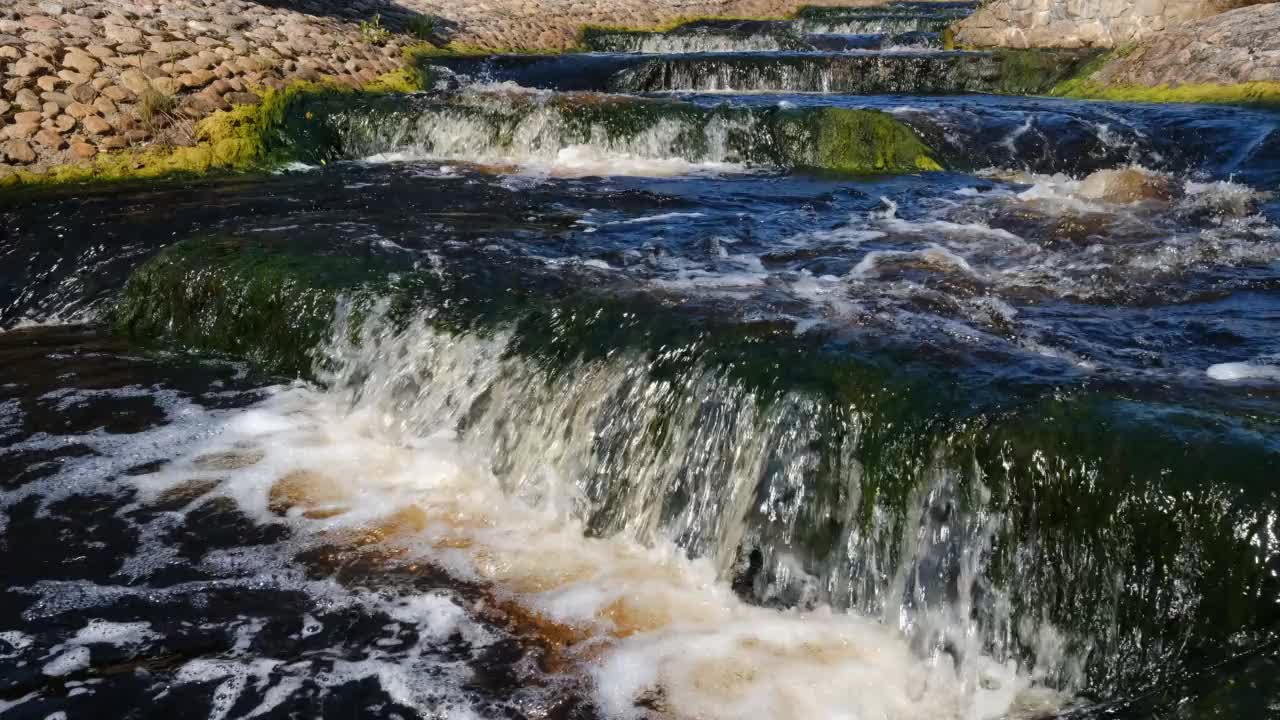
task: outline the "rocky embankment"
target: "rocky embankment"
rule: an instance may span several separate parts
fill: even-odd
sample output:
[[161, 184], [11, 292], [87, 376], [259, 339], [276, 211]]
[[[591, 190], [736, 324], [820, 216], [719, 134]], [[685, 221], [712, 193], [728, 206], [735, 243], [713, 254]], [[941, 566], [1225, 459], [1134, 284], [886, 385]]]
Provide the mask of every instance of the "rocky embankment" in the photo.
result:
[[0, 11], [0, 68], [3, 79], [0, 108], [0, 160], [11, 167], [38, 166], [92, 158], [99, 153], [152, 143], [191, 144], [195, 121], [215, 111], [258, 101], [260, 92], [296, 79], [317, 80], [323, 77], [351, 85], [366, 83], [398, 67], [406, 38], [390, 35], [375, 38], [354, 19], [374, 5], [357, 1], [347, 5], [349, 15], [330, 16], [243, 0], [43, 0], [21, 0]]
[[961, 46], [1033, 48], [1058, 47], [1099, 47], [1113, 50], [1096, 71], [1072, 84], [1072, 95], [1130, 100], [1253, 102], [1280, 103], [1280, 4], [1251, 0], [992, 0], [955, 27], [954, 38]]
[[957, 43], [968, 46], [1030, 48], [1055, 47], [1094, 47], [1115, 48], [1142, 41], [1184, 24], [1216, 15], [1232, 8], [1253, 4], [1256, 0], [992, 0], [956, 26], [955, 38]]
[[1268, 83], [1280, 81], [1280, 4], [1270, 3], [1230, 11], [1199, 21], [1185, 24], [1117, 55], [1090, 79], [1104, 86], [1119, 87], [1141, 87], [1189, 85]]

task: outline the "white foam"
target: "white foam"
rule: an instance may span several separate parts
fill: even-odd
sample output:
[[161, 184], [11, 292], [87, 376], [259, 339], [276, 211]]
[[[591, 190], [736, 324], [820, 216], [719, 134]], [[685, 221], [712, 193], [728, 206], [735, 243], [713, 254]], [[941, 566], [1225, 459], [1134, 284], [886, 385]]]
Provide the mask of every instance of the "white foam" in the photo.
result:
[[688, 219], [705, 217], [705, 213], [695, 212], [671, 212], [648, 216], [635, 218], [607, 223], [605, 225], [629, 225], [655, 223], [665, 222], [670, 220], [681, 219]]
[[42, 671], [46, 676], [61, 677], [88, 668], [90, 664], [90, 651], [87, 647], [79, 646], [73, 646], [58, 654], [43, 666]]
[[[503, 339], [448, 338], [417, 327], [402, 337], [435, 358], [430, 391], [416, 395], [412, 414], [393, 413], [374, 400], [401, 373], [386, 364], [362, 380], [365, 400], [352, 407], [341, 392], [323, 393], [301, 385], [277, 390], [268, 400], [227, 420], [216, 438], [151, 477], [137, 480], [150, 493], [189, 478], [207, 453], [250, 452], [257, 462], [226, 471], [216, 494], [233, 499], [251, 519], [289, 524], [298, 543], [363, 534], [373, 528], [395, 554], [443, 568], [458, 578], [491, 587], [495, 594], [583, 637], [568, 653], [577, 669], [591, 678], [595, 700], [612, 717], [640, 717], [637, 704], [653, 700], [684, 716], [709, 718], [773, 717], [996, 718], [1029, 690], [1031, 680], [1016, 668], [971, 658], [961, 670], [949, 659], [916, 654], [894, 624], [820, 608], [806, 613], [776, 611], [745, 605], [729, 590], [711, 558], [693, 558], [659, 535], [640, 545], [628, 533], [590, 538], [577, 514], [583, 500], [553, 460], [560, 451], [541, 442], [514, 456], [528, 465], [501, 482], [488, 471], [492, 438], [481, 419], [463, 440], [446, 420], [483, 390], [500, 403], [510, 394], [496, 378], [524, 387], [519, 368], [503, 365]], [[401, 655], [338, 662], [314, 678], [324, 688], [372, 677], [397, 702], [417, 709], [439, 701], [439, 679], [427, 683], [419, 671], [430, 643], [459, 634], [473, 644], [486, 642], [483, 633], [449, 597], [427, 593], [393, 595], [375, 600], [389, 618], [417, 627], [420, 648]], [[234, 699], [271, 669], [238, 659], [234, 665], [198, 661], [179, 674], [179, 682], [219, 682], [219, 695]], [[289, 475], [307, 478], [291, 512], [281, 518], [269, 508], [273, 486]], [[595, 402], [612, 391], [597, 383], [616, 376], [583, 369], [577, 381]], [[333, 352], [386, 357], [387, 349], [355, 339]], [[245, 567], [256, 555], [223, 553], [210, 561]], [[577, 412], [586, 411], [571, 398], [560, 398]], [[590, 442], [590, 438], [565, 438], [564, 442]], [[326, 511], [308, 519], [309, 508]], [[225, 702], [214, 716], [226, 716]]]
[[99, 643], [120, 646], [130, 646], [137, 645], [157, 637], [147, 622], [118, 623], [97, 619], [93, 619], [72, 638], [68, 643], [78, 645], [85, 645]]
[[34, 638], [19, 631], [4, 631], [0, 633], [0, 642], [10, 646], [7, 652], [0, 649], [0, 658], [11, 658], [19, 656], [23, 651], [32, 646], [34, 642]]
[[1247, 380], [1262, 380], [1280, 382], [1280, 365], [1257, 364], [1249, 362], [1228, 362], [1213, 365], [1206, 369], [1206, 374], [1212, 379], [1225, 382]]

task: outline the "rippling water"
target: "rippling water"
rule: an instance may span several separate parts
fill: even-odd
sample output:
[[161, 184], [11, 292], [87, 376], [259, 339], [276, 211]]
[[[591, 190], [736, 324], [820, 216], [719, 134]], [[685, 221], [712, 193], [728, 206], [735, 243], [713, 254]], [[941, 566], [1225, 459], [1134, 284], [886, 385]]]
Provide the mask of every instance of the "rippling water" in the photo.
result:
[[[699, 94], [694, 86], [651, 97], [603, 96], [592, 73], [627, 73], [627, 56], [598, 57], [494, 61], [429, 95], [333, 108], [326, 127], [341, 142], [267, 175], [6, 197], [0, 239], [0, 608], [0, 715], [7, 717], [239, 717], [816, 718], [1264, 717], [1278, 712], [1276, 631], [1280, 628], [1280, 344], [1279, 114], [1255, 109], [1131, 105], [969, 95]], [[945, 171], [850, 176], [828, 167], [807, 131], [834, 109], [887, 111], [931, 147]], [[753, 51], [762, 27], [707, 26], [687, 52], [716, 33], [721, 49]], [[871, 33], [931, 29], [905, 5]], [[539, 90], [551, 62], [576, 92]]]

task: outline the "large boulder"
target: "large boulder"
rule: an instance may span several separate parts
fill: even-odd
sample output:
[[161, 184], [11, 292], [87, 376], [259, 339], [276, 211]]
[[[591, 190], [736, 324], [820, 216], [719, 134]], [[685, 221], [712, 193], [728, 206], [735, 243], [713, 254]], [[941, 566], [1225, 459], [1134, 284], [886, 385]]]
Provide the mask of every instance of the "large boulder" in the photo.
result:
[[1103, 86], [1136, 87], [1207, 85], [1241, 85], [1247, 83], [1280, 83], [1280, 4], [1269, 3], [1234, 10], [1202, 20], [1185, 24], [1110, 60], [1091, 80]]
[[1254, 4], [1256, 0], [992, 0], [955, 27], [955, 41], [962, 46], [1027, 48], [1032, 47], [1120, 47], [1149, 38], [1156, 34], [1239, 7]]

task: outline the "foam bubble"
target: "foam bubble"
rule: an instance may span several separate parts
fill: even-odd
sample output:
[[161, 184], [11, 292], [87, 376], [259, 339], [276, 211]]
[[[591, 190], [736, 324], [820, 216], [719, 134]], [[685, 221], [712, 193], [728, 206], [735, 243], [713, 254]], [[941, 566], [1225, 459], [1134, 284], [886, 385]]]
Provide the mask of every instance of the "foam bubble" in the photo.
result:
[[42, 671], [46, 676], [61, 677], [88, 668], [90, 664], [90, 652], [87, 647], [79, 646], [74, 646], [56, 655], [42, 667]]
[[1280, 365], [1271, 365], [1248, 362], [1228, 362], [1213, 365], [1206, 369], [1206, 373], [1211, 379], [1225, 382], [1247, 380], [1260, 380], [1280, 382]]

